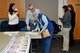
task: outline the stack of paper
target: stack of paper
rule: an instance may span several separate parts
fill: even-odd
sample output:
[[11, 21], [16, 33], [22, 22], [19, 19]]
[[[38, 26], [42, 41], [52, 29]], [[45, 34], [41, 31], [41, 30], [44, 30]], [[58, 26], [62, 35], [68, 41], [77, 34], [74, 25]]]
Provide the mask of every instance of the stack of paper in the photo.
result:
[[4, 32], [3, 34], [10, 36], [13, 36], [19, 33], [19, 31], [15, 31], [17, 32]]
[[39, 35], [39, 32], [27, 32], [24, 34], [29, 35], [33, 35], [34, 36], [35, 35]]
[[5, 50], [1, 52], [3, 53], [29, 53], [30, 40], [30, 37], [28, 36], [24, 37], [26, 36], [22, 36], [20, 37], [13, 37], [8, 45], [5, 49]]

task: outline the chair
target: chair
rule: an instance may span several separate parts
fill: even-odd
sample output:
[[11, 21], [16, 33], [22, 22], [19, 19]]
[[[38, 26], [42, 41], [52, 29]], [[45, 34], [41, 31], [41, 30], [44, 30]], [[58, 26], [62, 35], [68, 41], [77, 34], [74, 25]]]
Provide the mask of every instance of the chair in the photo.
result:
[[62, 31], [61, 30], [61, 25], [59, 25], [54, 21], [51, 20], [52, 23], [54, 27], [53, 37], [57, 39], [57, 40], [59, 39], [55, 36], [58, 35], [58, 32]]
[[9, 28], [8, 21], [2, 21], [1, 24], [1, 31], [9, 31]]
[[26, 25], [25, 21], [19, 21], [19, 31], [26, 26]]
[[[2, 21], [1, 24], [1, 31], [4, 32], [5, 31], [9, 31], [9, 26], [8, 21]], [[19, 32], [20, 30], [20, 29], [25, 27], [26, 25], [25, 21], [19, 21]]]

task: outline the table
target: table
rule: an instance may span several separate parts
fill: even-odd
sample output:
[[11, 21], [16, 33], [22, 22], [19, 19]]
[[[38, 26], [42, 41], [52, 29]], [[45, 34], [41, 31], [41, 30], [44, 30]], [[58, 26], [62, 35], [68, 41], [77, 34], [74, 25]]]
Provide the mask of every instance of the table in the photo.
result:
[[13, 35], [20, 34], [29, 35], [31, 39], [42, 39], [42, 36], [38, 33], [40, 32], [21, 32], [18, 31], [14, 32], [5, 32], [3, 33], [9, 36], [15, 36]]
[[[29, 34], [27, 35], [29, 35], [31, 39], [42, 39], [42, 36], [38, 33], [40, 32], [25, 32], [25, 35]], [[20, 31], [20, 33], [21, 33], [21, 32]]]
[[[4, 52], [6, 50], [7, 52], [8, 47], [11, 45], [13, 45], [13, 43], [16, 39], [14, 38], [22, 36], [25, 37], [31, 37], [27, 40], [29, 40], [28, 43], [29, 41], [28, 45], [27, 49], [28, 47], [27, 51], [29, 51], [25, 53], [29, 53], [30, 40], [30, 38], [33, 39], [41, 39], [42, 38], [40, 34], [37, 32], [0, 32], [1, 35], [0, 36], [3, 36], [1, 40], [0, 41], [3, 41], [4, 36], [7, 41], [8, 42], [4, 42], [6, 43], [4, 47], [2, 43], [0, 46], [1, 49], [2, 48], [0, 51], [1, 53], [2, 49]], [[9, 37], [7, 40], [5, 36]], [[8, 39], [9, 39], [9, 40], [8, 41]], [[4, 39], [4, 41], [5, 41], [5, 40]], [[13, 41], [12, 42], [12, 40], [13, 40]], [[22, 42], [23, 42], [23, 41], [22, 40]], [[1, 46], [2, 46], [3, 47], [1, 47]]]
[[12, 37], [13, 36], [6, 36], [2, 33], [4, 32], [0, 32], [0, 53], [3, 51], [8, 44]]
[[[16, 32], [8, 32], [8, 33], [2, 33], [2, 32], [0, 34], [2, 34], [0, 36], [2, 35], [3, 36], [3, 38], [6, 36], [8, 37], [12, 37], [7, 42], [6, 46], [2, 45], [5, 44], [6, 42], [5, 43], [2, 42], [3, 44], [0, 43], [1, 45], [0, 46], [1, 49], [3, 47], [3, 49], [0, 50], [0, 53], [29, 53], [29, 49], [30, 49], [30, 41], [31, 40], [29, 35], [26, 35], [26, 36], [23, 33], [20, 34], [20, 33], [18, 33], [16, 34]], [[0, 41], [3, 41], [4, 39], [2, 39]], [[11, 33], [13, 33], [11, 34]], [[6, 38], [5, 38], [7, 40]], [[3, 46], [1, 47], [1, 46]], [[12, 35], [12, 36], [11, 35]]]

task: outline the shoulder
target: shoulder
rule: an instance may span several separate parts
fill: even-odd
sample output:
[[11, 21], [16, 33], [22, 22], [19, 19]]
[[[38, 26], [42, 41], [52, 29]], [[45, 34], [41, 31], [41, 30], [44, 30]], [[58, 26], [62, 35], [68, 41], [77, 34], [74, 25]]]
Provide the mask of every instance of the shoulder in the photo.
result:
[[30, 13], [32, 11], [28, 10], [27, 9], [27, 13]]
[[42, 18], [43, 20], [47, 18], [46, 17], [45, 15], [42, 15]]
[[39, 9], [35, 9], [36, 12], [40, 12], [40, 10]]
[[8, 12], [8, 16], [11, 16], [10, 12]]
[[70, 11], [67, 11], [67, 13], [70, 13]]
[[72, 13], [70, 14], [75, 14], [75, 11], [73, 10], [69, 11]]
[[71, 13], [72, 12], [68, 11], [67, 10], [66, 15], [70, 15]]
[[42, 17], [47, 17], [44, 15], [42, 15]]
[[34, 9], [37, 11], [39, 11], [39, 9]]

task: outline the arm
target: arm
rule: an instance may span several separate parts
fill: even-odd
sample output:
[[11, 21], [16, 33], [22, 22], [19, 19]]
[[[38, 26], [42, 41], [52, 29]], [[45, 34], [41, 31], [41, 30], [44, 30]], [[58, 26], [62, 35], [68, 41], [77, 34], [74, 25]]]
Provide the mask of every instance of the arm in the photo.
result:
[[71, 15], [68, 11], [63, 17], [64, 18], [60, 20], [64, 23], [67, 22], [68, 22], [69, 18], [70, 20], [71, 18], [70, 19]]
[[26, 18], [26, 24], [29, 25], [29, 11], [27, 11]]
[[30, 16], [29, 12], [30, 13], [31, 12], [27, 11], [26, 19], [26, 23], [27, 27], [26, 25], [27, 30], [30, 30], [29, 22]]
[[40, 31], [40, 30], [38, 23], [34, 31], [38, 31], [36, 30]]
[[43, 14], [42, 19], [44, 23], [44, 27], [43, 25], [41, 32], [45, 30], [47, 28], [48, 24], [48, 20], [46, 19], [46, 15], [45, 17]]

